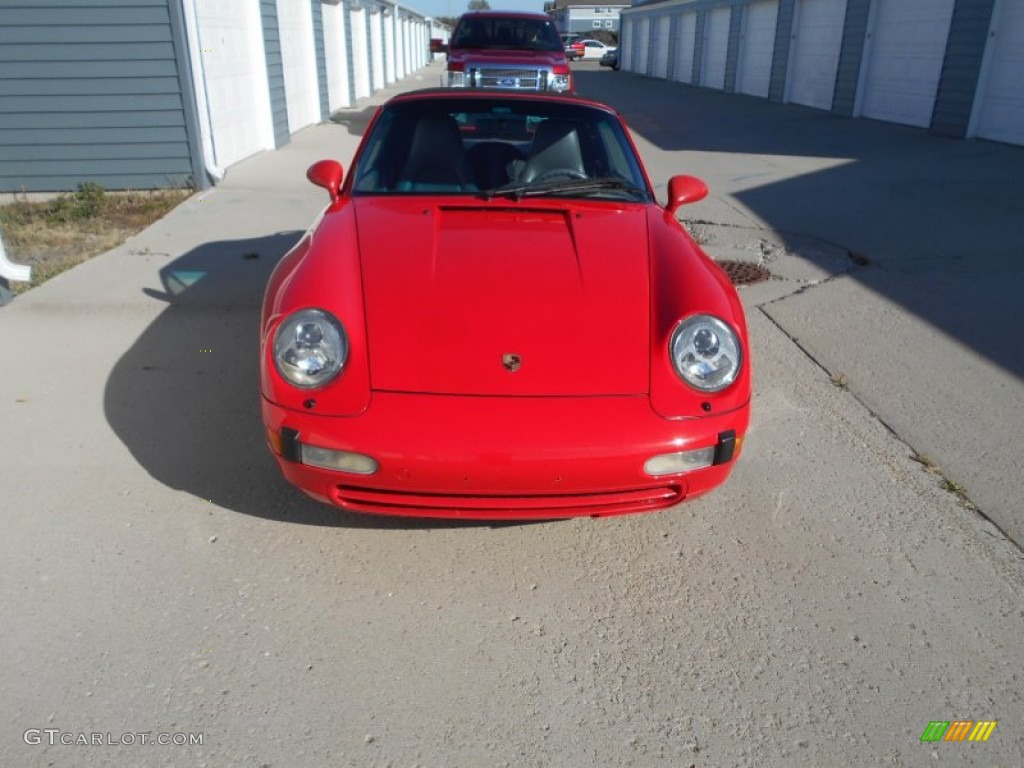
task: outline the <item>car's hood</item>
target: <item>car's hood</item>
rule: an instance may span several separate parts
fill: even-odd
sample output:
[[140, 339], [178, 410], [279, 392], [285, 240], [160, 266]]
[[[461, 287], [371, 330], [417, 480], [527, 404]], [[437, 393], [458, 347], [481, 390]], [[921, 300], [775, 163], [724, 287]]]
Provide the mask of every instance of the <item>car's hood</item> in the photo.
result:
[[427, 200], [367, 198], [355, 202], [361, 257], [372, 387], [377, 390], [472, 395], [610, 395], [646, 393], [649, 379], [649, 278], [646, 220], [642, 206], [613, 207], [596, 205], [579, 208], [539, 203], [437, 205]]

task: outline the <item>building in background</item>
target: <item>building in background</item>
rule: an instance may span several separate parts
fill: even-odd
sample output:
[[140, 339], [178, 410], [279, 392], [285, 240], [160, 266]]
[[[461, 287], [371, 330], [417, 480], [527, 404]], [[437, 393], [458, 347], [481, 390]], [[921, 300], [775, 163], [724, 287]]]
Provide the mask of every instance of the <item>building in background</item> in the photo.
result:
[[548, 0], [544, 6], [544, 11], [553, 17], [560, 33], [577, 33], [584, 37], [592, 36], [596, 31], [603, 31], [617, 35], [620, 27], [620, 12], [629, 7], [629, 3], [602, 3], [588, 0]]
[[284, 145], [296, 131], [319, 122], [426, 65], [433, 20], [390, 0], [118, 0], [3, 0], [0, 11], [0, 193], [66, 191], [90, 181], [111, 189], [207, 186], [221, 177], [227, 167], [257, 152]]
[[623, 11], [619, 58], [622, 70], [683, 83], [807, 106], [849, 117], [863, 117], [920, 127], [950, 137], [978, 137], [1024, 146], [1024, 2], [1017, 0], [708, 0], [648, 0]]

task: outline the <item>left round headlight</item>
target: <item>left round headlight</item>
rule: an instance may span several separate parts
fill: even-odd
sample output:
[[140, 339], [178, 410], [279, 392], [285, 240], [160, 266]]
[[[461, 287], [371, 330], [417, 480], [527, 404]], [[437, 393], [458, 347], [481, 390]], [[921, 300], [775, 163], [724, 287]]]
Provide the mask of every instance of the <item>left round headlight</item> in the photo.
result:
[[288, 316], [276, 330], [273, 346], [273, 355], [277, 370], [288, 381], [298, 387], [305, 388], [319, 387], [328, 383], [342, 371], [348, 356], [348, 341], [342, 325], [328, 312], [318, 309], [302, 309]]
[[717, 392], [729, 386], [738, 376], [742, 360], [742, 349], [736, 334], [726, 323], [710, 315], [696, 315], [681, 322], [673, 332], [670, 342], [670, 355], [676, 372], [689, 385], [703, 392]]

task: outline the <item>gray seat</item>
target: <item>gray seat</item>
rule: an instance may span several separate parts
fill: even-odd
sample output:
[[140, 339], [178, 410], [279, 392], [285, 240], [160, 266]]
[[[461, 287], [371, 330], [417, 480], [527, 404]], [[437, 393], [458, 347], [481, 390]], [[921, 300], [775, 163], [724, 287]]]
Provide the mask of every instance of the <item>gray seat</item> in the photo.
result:
[[458, 124], [450, 115], [422, 117], [417, 121], [410, 144], [409, 155], [397, 178], [396, 191], [431, 192], [457, 192], [476, 191], [471, 169], [466, 157]]
[[555, 119], [548, 119], [538, 125], [532, 144], [529, 157], [519, 179], [520, 183], [530, 183], [548, 175], [556, 177], [556, 172], [562, 172], [562, 178], [583, 178], [587, 175], [582, 156], [578, 131], [575, 122]]

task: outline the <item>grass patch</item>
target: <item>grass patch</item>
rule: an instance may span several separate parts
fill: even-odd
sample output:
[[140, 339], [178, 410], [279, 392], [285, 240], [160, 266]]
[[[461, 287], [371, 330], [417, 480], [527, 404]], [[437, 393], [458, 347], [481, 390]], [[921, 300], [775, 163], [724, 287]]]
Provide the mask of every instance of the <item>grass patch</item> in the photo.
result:
[[8, 204], [0, 205], [0, 230], [8, 256], [14, 262], [33, 266], [31, 283], [13, 283], [12, 291], [21, 293], [72, 267], [113, 248], [162, 217], [192, 194], [191, 190], [174, 189], [153, 191], [108, 192], [96, 183], [84, 183], [74, 192], [43, 202], [31, 202], [21, 197]]

